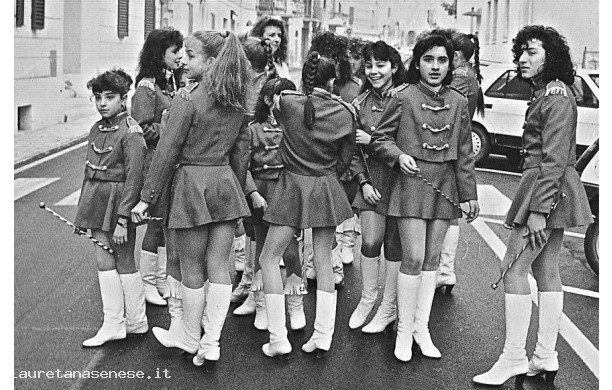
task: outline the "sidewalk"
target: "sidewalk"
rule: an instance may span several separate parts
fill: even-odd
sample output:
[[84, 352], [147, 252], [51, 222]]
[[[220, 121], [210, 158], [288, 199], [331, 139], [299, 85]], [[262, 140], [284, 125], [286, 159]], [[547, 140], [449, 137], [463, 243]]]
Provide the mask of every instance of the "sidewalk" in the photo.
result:
[[34, 130], [20, 132], [14, 135], [14, 169], [18, 168], [51, 154], [62, 150], [86, 140], [91, 126], [101, 117], [97, 113], [72, 121]]

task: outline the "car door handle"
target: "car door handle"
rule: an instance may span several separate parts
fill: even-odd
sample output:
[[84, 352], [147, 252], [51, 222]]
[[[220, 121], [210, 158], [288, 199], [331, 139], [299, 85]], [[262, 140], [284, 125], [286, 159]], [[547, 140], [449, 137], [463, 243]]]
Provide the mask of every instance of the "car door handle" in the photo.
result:
[[494, 106], [490, 103], [486, 103], [485, 106], [485, 108], [489, 108], [489, 109], [493, 107]]

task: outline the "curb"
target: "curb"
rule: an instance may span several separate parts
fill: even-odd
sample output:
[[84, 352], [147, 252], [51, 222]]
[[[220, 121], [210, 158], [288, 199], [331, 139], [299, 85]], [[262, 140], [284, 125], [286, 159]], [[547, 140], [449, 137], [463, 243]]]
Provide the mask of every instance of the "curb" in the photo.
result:
[[79, 137], [68, 141], [64, 143], [50, 149], [46, 151], [40, 152], [34, 155], [21, 160], [14, 163], [14, 169], [17, 169], [43, 158], [78, 144], [87, 140], [88, 134]]

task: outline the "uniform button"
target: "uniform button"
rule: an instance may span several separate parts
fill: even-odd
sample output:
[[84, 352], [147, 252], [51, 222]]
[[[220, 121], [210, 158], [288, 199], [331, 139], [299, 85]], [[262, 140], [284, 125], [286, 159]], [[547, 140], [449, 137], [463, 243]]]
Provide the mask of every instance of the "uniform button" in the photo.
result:
[[370, 130], [371, 128], [371, 131], [373, 131], [377, 128], [375, 126], [371, 126]]
[[268, 169], [268, 165], [266, 164], [264, 164], [263, 169], [266, 170]]
[[427, 129], [427, 124], [424, 123], [422, 126], [423, 129]]
[[527, 150], [525, 149], [520, 149], [519, 153], [522, 157], [523, 156], [527, 154]]

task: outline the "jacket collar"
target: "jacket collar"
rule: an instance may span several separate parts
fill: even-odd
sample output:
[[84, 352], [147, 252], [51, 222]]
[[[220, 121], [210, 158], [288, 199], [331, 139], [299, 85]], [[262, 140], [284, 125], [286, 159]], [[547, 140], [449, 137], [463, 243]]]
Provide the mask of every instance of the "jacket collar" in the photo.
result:
[[438, 93], [427, 86], [421, 81], [420, 81], [416, 84], [419, 89], [420, 90], [428, 96], [435, 97], [437, 97], [441, 95], [445, 91], [447, 87], [443, 85], [439, 90]]

